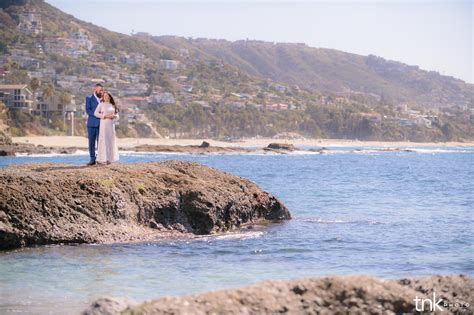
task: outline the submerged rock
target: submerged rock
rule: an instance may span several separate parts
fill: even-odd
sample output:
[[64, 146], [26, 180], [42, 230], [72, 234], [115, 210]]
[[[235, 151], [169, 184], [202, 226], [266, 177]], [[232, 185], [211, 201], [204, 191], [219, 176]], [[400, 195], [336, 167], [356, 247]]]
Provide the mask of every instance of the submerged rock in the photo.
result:
[[206, 141], [203, 141], [199, 147], [204, 148], [208, 148], [210, 147], [210, 143]]
[[330, 151], [329, 149], [325, 147], [320, 147], [322, 148], [312, 148], [307, 151], [312, 152], [316, 152], [320, 154], [328, 153]]
[[3, 168], [0, 177], [0, 250], [38, 244], [116, 242], [153, 239], [175, 233], [206, 234], [227, 231], [244, 225], [290, 219], [290, 213], [283, 203], [269, 193], [263, 191], [251, 181], [196, 163], [180, 161], [168, 161], [157, 163], [117, 164], [93, 167], [58, 164], [25, 164]]
[[270, 143], [266, 148], [265, 146], [264, 150], [280, 150], [289, 151], [293, 151], [295, 150], [295, 146], [293, 144], [275, 143]]
[[[364, 276], [337, 276], [318, 278], [311, 278], [282, 281], [267, 281], [243, 288], [223, 290], [180, 297], [165, 297], [160, 299], [139, 304], [131, 304], [127, 306], [114, 300], [100, 299], [92, 304], [83, 314], [104, 314], [97, 310], [115, 310], [105, 314], [278, 314], [282, 313], [291, 314], [386, 314], [417, 313], [414, 298], [432, 299], [431, 291], [435, 290], [444, 302], [453, 303], [464, 303], [464, 306], [443, 307], [443, 314], [472, 314], [472, 306], [474, 294], [474, 280], [465, 274], [457, 276], [431, 276], [420, 278], [398, 280], [387, 280]], [[423, 282], [424, 286], [406, 284], [407, 282], [415, 284]], [[122, 309], [117, 310], [117, 305], [122, 305]], [[470, 304], [467, 308], [465, 302]], [[427, 302], [425, 308], [429, 307]]]
[[120, 148], [120, 150], [131, 150], [137, 152], [166, 152], [202, 154], [211, 153], [245, 153], [252, 152], [252, 150], [246, 148], [238, 147], [227, 147], [211, 146], [208, 142], [204, 141], [199, 145], [150, 145], [146, 144], [142, 145], [138, 145], [131, 148]]

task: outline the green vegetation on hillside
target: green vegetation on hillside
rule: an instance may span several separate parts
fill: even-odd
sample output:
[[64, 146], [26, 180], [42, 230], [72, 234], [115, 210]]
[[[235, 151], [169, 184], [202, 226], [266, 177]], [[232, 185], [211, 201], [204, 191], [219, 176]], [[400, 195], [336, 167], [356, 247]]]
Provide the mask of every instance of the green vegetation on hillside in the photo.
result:
[[[146, 137], [163, 135], [173, 137], [201, 137], [232, 138], [262, 136], [268, 137], [291, 132], [307, 137], [344, 138], [350, 139], [432, 141], [473, 139], [473, 85], [445, 76], [374, 56], [362, 56], [329, 49], [312, 48], [302, 44], [277, 44], [260, 41], [230, 41], [205, 39], [189, 39], [171, 36], [158, 37], [120, 34], [82, 21], [53, 7], [42, 0], [3, 1], [0, 13], [0, 52], [11, 59], [0, 67], [4, 74], [2, 81], [7, 84], [26, 83], [36, 98], [57, 97], [61, 104], [70, 104], [74, 97], [79, 111], [84, 111], [84, 97], [90, 93], [95, 82], [104, 82], [105, 87], [114, 93], [120, 105], [125, 105], [125, 98], [142, 99], [141, 103], [129, 105], [122, 113], [123, 120], [117, 128], [117, 135], [125, 137]], [[68, 129], [64, 114], [58, 108], [56, 112], [36, 114], [11, 110], [5, 112], [13, 135], [40, 134], [66, 134]], [[37, 34], [22, 33], [17, 26], [24, 8], [32, 9], [41, 16], [42, 31]], [[87, 48], [75, 46], [62, 54], [61, 44], [70, 44], [74, 33], [87, 37], [94, 46]], [[84, 118], [78, 112], [75, 130], [77, 135], [85, 135]]]
[[182, 37], [168, 36], [153, 37], [158, 44], [176, 49], [183, 47], [189, 50], [207, 57], [213, 57], [235, 66], [250, 75], [258, 76], [271, 79], [277, 82], [296, 84], [303, 87], [318, 91], [324, 94], [339, 94], [349, 96], [364, 94], [367, 98], [376, 97], [382, 98], [395, 104], [402, 102], [412, 102], [418, 106], [429, 108], [455, 105], [460, 106], [473, 106], [474, 86], [452, 77], [443, 76], [436, 72], [422, 70], [415, 66], [411, 66], [398, 62], [387, 60], [373, 55], [363, 56], [330, 49], [308, 47], [303, 44], [288, 44], [246, 40], [232, 42], [224, 40], [202, 39], [187, 39]]
[[426, 141], [461, 141], [474, 138], [474, 129], [468, 113], [459, 109], [451, 111], [456, 117], [454, 121], [446, 122], [447, 117], [442, 117], [439, 123], [433, 125], [429, 128], [416, 125], [402, 128], [398, 123], [383, 122], [375, 122], [361, 115], [365, 109], [355, 104], [337, 108], [312, 105], [303, 110], [260, 111], [251, 105], [243, 108], [236, 108], [229, 106], [218, 106], [207, 109], [196, 103], [186, 107], [170, 105], [163, 106], [157, 110], [150, 110], [146, 113], [159, 127], [162, 133], [175, 138], [184, 137], [199, 138], [203, 137], [220, 139], [229, 138], [253, 137], [257, 136], [266, 137], [272, 137], [281, 133], [297, 133], [306, 137], [370, 140], [409, 141], [421, 142]]

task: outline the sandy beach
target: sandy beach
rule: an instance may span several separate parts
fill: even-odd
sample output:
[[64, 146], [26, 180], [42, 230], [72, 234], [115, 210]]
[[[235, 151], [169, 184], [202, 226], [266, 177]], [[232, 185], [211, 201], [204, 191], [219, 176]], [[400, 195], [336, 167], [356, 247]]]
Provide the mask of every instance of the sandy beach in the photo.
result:
[[[211, 146], [228, 147], [264, 147], [273, 142], [292, 144], [296, 146], [345, 147], [343, 146], [384, 147], [406, 147], [421, 146], [425, 147], [436, 146], [474, 146], [474, 142], [440, 142], [436, 143], [432, 142], [423, 143], [411, 142], [394, 142], [372, 141], [363, 141], [339, 139], [297, 139], [293, 140], [285, 139], [260, 138], [256, 139], [252, 138], [239, 140], [234, 142], [219, 141], [207, 139], [167, 139], [145, 138], [118, 138], [119, 147], [126, 148], [131, 148], [138, 145], [198, 145], [205, 141], [209, 142]], [[87, 148], [87, 138], [75, 136], [29, 136], [25, 137], [12, 137], [13, 143], [26, 143], [51, 147], [80, 147]]]

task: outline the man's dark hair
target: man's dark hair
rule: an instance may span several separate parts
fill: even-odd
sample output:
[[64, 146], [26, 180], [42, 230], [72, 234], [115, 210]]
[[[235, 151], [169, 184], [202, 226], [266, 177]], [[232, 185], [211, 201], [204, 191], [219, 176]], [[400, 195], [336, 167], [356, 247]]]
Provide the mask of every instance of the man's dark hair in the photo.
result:
[[102, 87], [104, 86], [100, 83], [95, 84], [96, 87]]

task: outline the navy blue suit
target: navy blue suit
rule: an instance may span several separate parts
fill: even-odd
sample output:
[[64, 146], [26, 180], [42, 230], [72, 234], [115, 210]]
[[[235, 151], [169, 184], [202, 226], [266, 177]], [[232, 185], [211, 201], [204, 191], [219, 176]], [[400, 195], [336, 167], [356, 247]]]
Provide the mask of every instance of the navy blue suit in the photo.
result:
[[86, 111], [88, 115], [87, 125], [88, 133], [88, 140], [89, 152], [91, 161], [96, 161], [96, 151], [95, 153], [96, 146], [97, 141], [98, 143], [99, 133], [100, 119], [94, 116], [94, 113], [98, 105], [98, 102], [95, 95], [90, 95], [86, 97]]

